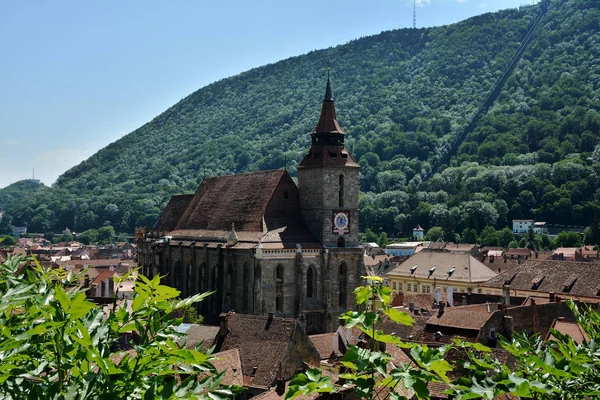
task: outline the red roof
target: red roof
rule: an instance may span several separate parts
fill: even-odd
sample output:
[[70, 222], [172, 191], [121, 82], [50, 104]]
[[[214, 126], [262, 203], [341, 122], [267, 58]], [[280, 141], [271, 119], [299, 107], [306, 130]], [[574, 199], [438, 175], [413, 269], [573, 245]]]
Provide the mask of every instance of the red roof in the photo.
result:
[[266, 208], [277, 186], [284, 176], [290, 179], [286, 170], [273, 170], [208, 178], [204, 179], [176, 227], [175, 230], [221, 230], [229, 232], [234, 224], [236, 231], [251, 231], [264, 232], [263, 219]]
[[114, 271], [110, 271], [106, 270], [108, 271], [103, 271], [98, 275], [95, 278], [92, 283], [92, 285], [97, 285], [99, 284], [107, 278], [113, 277], [114, 275]]

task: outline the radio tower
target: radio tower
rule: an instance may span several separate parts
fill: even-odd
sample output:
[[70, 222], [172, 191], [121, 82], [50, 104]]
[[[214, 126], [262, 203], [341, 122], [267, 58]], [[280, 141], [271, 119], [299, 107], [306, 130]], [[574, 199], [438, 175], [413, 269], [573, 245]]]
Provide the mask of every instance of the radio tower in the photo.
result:
[[416, 0], [413, 0], [413, 29], [416, 29]]

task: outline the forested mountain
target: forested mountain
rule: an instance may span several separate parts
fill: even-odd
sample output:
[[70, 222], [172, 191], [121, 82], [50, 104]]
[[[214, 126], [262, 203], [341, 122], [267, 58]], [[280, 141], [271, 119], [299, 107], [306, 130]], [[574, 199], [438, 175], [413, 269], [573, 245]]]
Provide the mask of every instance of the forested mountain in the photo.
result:
[[38, 180], [32, 179], [26, 179], [14, 183], [4, 188], [0, 189], [0, 211], [10, 209], [14, 203], [28, 198], [42, 191], [50, 189]]
[[12, 206], [8, 210], [16, 224], [30, 224], [29, 231], [61, 230], [67, 227], [79, 231], [108, 224], [120, 231], [132, 231], [135, 226], [152, 225], [171, 194], [195, 191], [203, 177], [263, 169], [288, 168], [293, 174], [309, 145], [309, 133], [317, 122], [325, 84], [326, 60], [331, 62], [333, 91], [339, 120], [347, 134], [347, 144], [361, 166], [361, 228], [385, 231], [394, 236], [405, 236], [414, 225], [445, 227], [449, 231], [461, 233], [466, 227], [478, 232], [486, 225], [504, 227], [511, 218], [532, 217], [554, 223], [586, 225], [600, 209], [599, 175], [600, 169], [600, 2], [593, 0], [555, 0], [497, 101], [461, 145], [447, 168], [422, 181], [441, 151], [473, 113], [500, 75], [540, 11], [536, 6], [483, 15], [452, 25], [423, 29], [401, 29], [351, 41], [343, 45], [284, 60], [213, 83], [189, 95], [150, 122], [96, 153], [84, 162], [64, 173], [51, 189]]

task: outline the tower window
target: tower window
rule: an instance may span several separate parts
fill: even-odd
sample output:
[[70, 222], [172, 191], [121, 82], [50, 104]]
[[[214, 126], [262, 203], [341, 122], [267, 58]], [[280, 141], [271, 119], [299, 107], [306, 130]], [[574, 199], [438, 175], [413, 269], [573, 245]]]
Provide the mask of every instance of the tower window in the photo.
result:
[[339, 207], [344, 207], [344, 175], [340, 175], [339, 178]]
[[289, 193], [288, 191], [284, 191], [283, 194], [284, 199], [286, 199], [286, 201], [289, 197]]
[[345, 246], [345, 240], [344, 238], [340, 236], [337, 241], [337, 247], [342, 248], [346, 247]]

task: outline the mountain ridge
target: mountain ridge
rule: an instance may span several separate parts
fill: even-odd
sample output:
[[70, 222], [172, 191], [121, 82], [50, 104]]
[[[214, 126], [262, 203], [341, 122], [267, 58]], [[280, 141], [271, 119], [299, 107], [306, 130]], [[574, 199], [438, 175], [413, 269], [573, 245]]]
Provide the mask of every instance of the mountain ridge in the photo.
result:
[[[419, 181], [422, 171], [427, 171], [440, 150], [470, 115], [515, 51], [538, 12], [537, 8], [484, 14], [455, 24], [434, 28], [394, 30], [359, 39], [329, 49], [319, 50], [256, 68], [213, 83], [190, 94], [147, 123], [61, 175], [49, 194], [41, 195], [10, 211], [18, 222], [27, 223], [25, 210], [44, 206], [51, 211], [46, 227], [72, 226], [79, 230], [109, 223], [121, 230], [131, 231], [135, 225], [153, 225], [169, 195], [194, 191], [204, 176], [284, 167], [285, 160], [292, 173], [309, 145], [309, 133], [317, 122], [325, 81], [323, 65], [328, 57], [333, 65], [332, 81], [339, 121], [348, 135], [348, 147], [361, 165], [361, 226], [403, 235], [417, 222], [427, 227], [440, 222], [431, 216], [431, 209], [447, 202], [447, 212], [457, 214], [458, 228], [470, 227], [462, 202], [485, 201], [500, 217], [488, 219], [489, 225], [504, 226], [511, 217], [554, 214], [549, 204], [518, 198], [524, 190], [541, 200], [546, 193], [542, 184], [512, 193], [501, 185], [477, 187], [474, 193], [461, 180], [453, 188], [439, 181], [468, 170], [476, 176], [488, 174], [495, 166], [526, 167], [535, 161], [560, 170], [560, 163], [579, 165], [592, 177], [582, 193], [593, 195], [597, 175], [590, 159], [598, 141], [597, 116], [585, 114], [598, 111], [598, 72], [591, 61], [597, 53], [599, 10], [593, 0], [554, 1], [546, 18], [500, 96], [459, 149], [448, 168], [425, 183]], [[572, 206], [587, 203], [560, 180], [550, 181], [557, 201], [568, 198]], [[584, 129], [553, 135], [583, 111]], [[581, 96], [574, 104], [559, 104], [575, 96]], [[552, 68], [572, 75], [554, 77]], [[599, 205], [595, 199], [590, 209], [595, 213]]]

